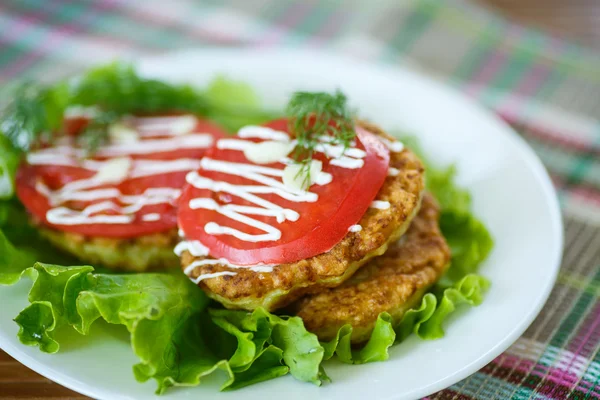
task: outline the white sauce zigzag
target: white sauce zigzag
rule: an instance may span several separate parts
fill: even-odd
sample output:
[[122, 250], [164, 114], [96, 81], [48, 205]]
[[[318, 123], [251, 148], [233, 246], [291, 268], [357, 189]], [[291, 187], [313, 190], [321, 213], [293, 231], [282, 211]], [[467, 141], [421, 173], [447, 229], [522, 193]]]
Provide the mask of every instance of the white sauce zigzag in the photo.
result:
[[[277, 168], [245, 163], [238, 163], [204, 158], [201, 162], [201, 170], [213, 171], [241, 177], [258, 183], [258, 185], [236, 185], [203, 177], [195, 171], [188, 173], [186, 179], [189, 184], [199, 189], [207, 189], [213, 192], [225, 192], [241, 198], [256, 206], [247, 206], [232, 204], [220, 205], [211, 198], [194, 198], [189, 201], [190, 208], [212, 210], [233, 220], [261, 230], [263, 234], [249, 234], [240, 230], [210, 222], [204, 226], [205, 232], [212, 235], [230, 235], [244, 241], [257, 242], [275, 241], [281, 238], [281, 232], [276, 226], [254, 219], [251, 215], [269, 216], [275, 218], [276, 222], [295, 221], [301, 216], [295, 210], [282, 207], [262, 198], [257, 194], [274, 194], [291, 202], [315, 202], [319, 199], [316, 193], [291, 188], [282, 183], [284, 167], [293, 161], [285, 157], [279, 160], [282, 168]], [[361, 168], [364, 164], [365, 151], [355, 147], [345, 148], [341, 145], [327, 143], [327, 138], [321, 138], [322, 142], [314, 150], [331, 157], [330, 164], [345, 168]], [[296, 141], [290, 139], [287, 133], [264, 127], [246, 126], [238, 132], [238, 137], [291, 142], [295, 147]], [[238, 139], [221, 139], [216, 144], [217, 148], [244, 152], [255, 143]], [[223, 259], [219, 260], [204, 259], [190, 264], [185, 271], [189, 276], [199, 266], [210, 264], [224, 264], [232, 269], [241, 268]], [[322, 185], [328, 184], [332, 179], [331, 174], [320, 172], [315, 183]], [[199, 275], [194, 281], [199, 282], [205, 279], [225, 275], [236, 275], [231, 270], [226, 273], [208, 274]], [[179, 254], [185, 250], [190, 251], [191, 245], [187, 242], [176, 249]], [[264, 266], [242, 266], [246, 268], [267, 268]], [[354, 226], [350, 228], [355, 232], [359, 229]]]
[[[108, 158], [104, 160], [95, 160], [85, 159], [85, 151], [71, 146], [73, 139], [64, 138], [60, 145], [32, 152], [27, 155], [27, 162], [31, 165], [42, 165], [80, 167], [97, 173], [89, 178], [69, 182], [60, 189], [52, 190], [39, 180], [36, 184], [36, 190], [47, 197], [52, 208], [47, 212], [46, 218], [49, 223], [60, 225], [103, 224], [129, 224], [135, 220], [135, 214], [147, 205], [160, 204], [174, 204], [181, 194], [181, 190], [168, 187], [148, 188], [142, 195], [123, 195], [117, 188], [98, 188], [107, 183], [118, 183], [124, 180], [198, 169], [201, 165], [199, 160], [184, 158], [169, 160], [136, 159], [126, 163], [120, 163], [126, 171], [110, 171], [113, 176], [122, 175], [117, 182], [108, 182], [101, 178], [105, 169], [120, 158], [124, 161], [130, 156], [137, 156], [184, 149], [205, 149], [213, 145], [213, 136], [207, 133], [191, 133], [197, 122], [196, 117], [189, 115], [167, 117], [130, 117], [142, 128], [138, 131], [143, 139], [131, 144], [111, 144], [99, 148], [95, 156]], [[105, 200], [90, 205], [79, 211], [62, 206], [65, 202], [74, 201], [94, 202], [99, 200]], [[149, 213], [141, 216], [143, 221], [151, 222], [160, 220], [160, 214]], [[98, 214], [110, 210], [113, 214]]]
[[[253, 219], [250, 215], [272, 216], [278, 224], [287, 221], [296, 221], [300, 216], [295, 210], [285, 208], [261, 198], [258, 194], [274, 194], [291, 202], [317, 202], [318, 195], [309, 191], [296, 190], [282, 183], [283, 169], [244, 163], [237, 163], [205, 158], [201, 161], [201, 170], [213, 171], [241, 177], [257, 182], [259, 185], [236, 185], [203, 177], [195, 171], [189, 172], [185, 179], [189, 184], [199, 189], [228, 193], [241, 198], [256, 206], [249, 206], [230, 204], [221, 205], [211, 198], [194, 198], [189, 201], [190, 208], [212, 210], [231, 219], [263, 231], [263, 234], [249, 234], [240, 230], [210, 222], [204, 226], [205, 232], [212, 235], [230, 235], [242, 240], [253, 242], [277, 241], [281, 236], [281, 231], [275, 226]], [[328, 143], [326, 138], [319, 138], [323, 142], [316, 146], [315, 151], [325, 154], [330, 160], [331, 165], [350, 169], [361, 168], [364, 164], [365, 150], [353, 147], [346, 149], [341, 145]], [[238, 131], [238, 136], [243, 139], [252, 138], [289, 143], [294, 146], [298, 143], [290, 138], [287, 133], [261, 126], [245, 126]], [[257, 272], [271, 272], [274, 266], [266, 265], [241, 266], [232, 264], [226, 259], [206, 259], [192, 262], [184, 271], [189, 276], [195, 269], [205, 265], [224, 265], [231, 269], [247, 269]], [[204, 257], [209, 255], [209, 250], [200, 241], [186, 241], [178, 244], [175, 249], [177, 256], [188, 250], [193, 256]], [[255, 143], [238, 139], [221, 139], [216, 144], [217, 148], [245, 152]], [[215, 277], [236, 275], [235, 271], [223, 271], [203, 274], [193, 279], [195, 283]], [[331, 182], [333, 175], [321, 171], [314, 182], [319, 185], [325, 185]], [[382, 139], [383, 143], [393, 152], [400, 152], [404, 148], [402, 143]], [[371, 204], [371, 208], [386, 209], [390, 207], [390, 202], [374, 200]], [[278, 162], [284, 167], [294, 161], [284, 156]], [[351, 232], [360, 232], [363, 228], [359, 225], [352, 225], [347, 229]], [[391, 167], [387, 174], [391, 176], [398, 175], [399, 171]], [[180, 232], [180, 236], [184, 236], [184, 232]]]

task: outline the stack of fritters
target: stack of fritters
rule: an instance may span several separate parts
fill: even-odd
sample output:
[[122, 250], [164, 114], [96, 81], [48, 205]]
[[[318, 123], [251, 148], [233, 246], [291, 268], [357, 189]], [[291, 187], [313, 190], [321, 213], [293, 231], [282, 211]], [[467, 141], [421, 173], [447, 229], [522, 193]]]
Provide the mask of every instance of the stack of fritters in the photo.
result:
[[[354, 327], [352, 341], [356, 343], [364, 342], [369, 336], [380, 312], [390, 312], [395, 322], [399, 321], [406, 310], [419, 301], [427, 289], [439, 279], [449, 264], [450, 252], [438, 226], [439, 211], [435, 200], [424, 192], [424, 167], [418, 158], [408, 149], [390, 154], [390, 172], [375, 200], [389, 202], [390, 207], [386, 209], [370, 208], [359, 222], [362, 229], [357, 232], [350, 232], [328, 252], [295, 263], [276, 265], [271, 273], [260, 273], [240, 268], [235, 276], [225, 275], [200, 281], [199, 285], [208, 295], [228, 308], [252, 310], [262, 306], [270, 311], [284, 308], [303, 318], [306, 327], [324, 340], [334, 337], [339, 328], [348, 323]], [[191, 278], [226, 271], [229, 266], [217, 263], [203, 266], [194, 270]], [[375, 126], [361, 122], [362, 127], [390, 141], [395, 140]], [[194, 262], [206, 257], [195, 257], [186, 251], [182, 255], [182, 265], [184, 269]]]

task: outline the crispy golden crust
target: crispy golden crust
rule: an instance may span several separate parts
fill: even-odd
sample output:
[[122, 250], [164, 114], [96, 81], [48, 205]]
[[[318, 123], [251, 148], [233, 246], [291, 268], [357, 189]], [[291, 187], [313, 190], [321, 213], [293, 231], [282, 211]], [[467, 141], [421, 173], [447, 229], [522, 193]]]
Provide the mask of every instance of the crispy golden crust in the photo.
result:
[[382, 256], [372, 260], [357, 272], [353, 277], [337, 288], [327, 289], [320, 293], [306, 296], [290, 307], [303, 321], [308, 330], [317, 334], [321, 340], [331, 340], [340, 328], [347, 323], [353, 326], [352, 342], [359, 343], [366, 341], [369, 337], [379, 314], [384, 311], [390, 313], [394, 322], [398, 323], [406, 311], [420, 301], [425, 291], [438, 280], [448, 266], [450, 259], [450, 251], [439, 229], [438, 222], [438, 207], [430, 196], [426, 195], [423, 200], [421, 210], [405, 235]]
[[61, 250], [74, 255], [84, 262], [97, 266], [102, 266], [123, 271], [140, 272], [151, 270], [158, 270], [178, 267], [179, 261], [173, 252], [173, 248], [178, 240], [176, 229], [165, 232], [142, 236], [130, 239], [124, 239], [93, 237], [52, 229], [45, 227], [39, 227], [40, 234]]
[[[414, 216], [418, 211], [424, 186], [424, 168], [419, 159], [410, 151], [404, 150], [398, 153], [391, 153], [390, 166], [401, 171], [395, 176], [388, 176], [377, 196], [378, 200], [390, 202], [390, 208], [385, 210], [369, 209], [359, 223], [362, 227], [361, 232], [349, 232], [344, 239], [328, 252], [294, 263], [277, 265], [271, 273], [258, 273], [245, 269], [236, 269], [234, 276], [226, 275], [203, 280], [198, 284], [210, 297], [220, 302], [227, 308], [252, 310], [261, 307], [272, 310], [285, 306], [306, 293], [326, 287], [334, 287], [340, 285], [368, 260], [385, 252], [388, 244], [395, 241], [405, 232]], [[225, 265], [206, 265], [192, 270], [190, 277], [195, 278], [201, 275], [229, 270]], [[202, 259], [185, 252], [181, 255], [183, 270], [194, 261]], [[361, 123], [366, 129], [390, 140], [395, 140], [373, 125]]]

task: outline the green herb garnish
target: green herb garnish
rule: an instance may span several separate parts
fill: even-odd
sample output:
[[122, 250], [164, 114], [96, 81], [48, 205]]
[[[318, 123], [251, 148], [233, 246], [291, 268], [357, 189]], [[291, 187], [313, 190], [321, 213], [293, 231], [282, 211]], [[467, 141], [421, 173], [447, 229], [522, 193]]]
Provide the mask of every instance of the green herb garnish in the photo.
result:
[[[50, 143], [57, 137], [64, 134], [64, 111], [71, 106], [96, 107], [97, 112], [77, 138], [78, 145], [92, 154], [109, 140], [108, 127], [127, 114], [150, 114], [158, 112], [182, 112], [205, 116], [217, 121], [231, 131], [249, 123], [261, 123], [276, 116], [274, 113], [262, 111], [247, 105], [255, 103], [253, 95], [243, 84], [229, 82], [222, 78], [216, 79], [206, 92], [201, 92], [188, 85], [178, 85], [140, 77], [131, 66], [116, 63], [90, 70], [79, 79], [60, 82], [49, 87], [29, 83], [21, 85], [13, 95], [12, 100], [0, 115], [0, 130], [17, 150], [27, 151], [36, 143]], [[297, 144], [293, 152], [293, 158], [301, 167], [299, 173], [305, 185], [309, 187], [311, 162], [318, 144], [343, 145], [345, 151], [355, 137], [353, 113], [347, 108], [347, 99], [339, 90], [333, 94], [321, 92], [294, 92], [286, 111], [290, 124], [290, 130], [296, 136]]]
[[318, 145], [324, 143], [344, 146], [344, 153], [356, 136], [354, 125], [354, 114], [347, 106], [347, 97], [338, 90], [333, 94], [322, 92], [295, 92], [287, 105], [286, 113], [290, 119], [289, 128], [296, 138], [297, 144], [293, 152], [293, 159], [302, 165], [298, 175], [303, 177], [304, 186], [308, 186], [310, 182], [310, 168], [314, 153]]
[[[108, 126], [128, 114], [150, 114], [160, 112], [180, 112], [203, 116], [216, 120], [232, 132], [247, 123], [260, 123], [273, 118], [275, 114], [256, 109], [246, 93], [240, 98], [239, 92], [248, 91], [245, 85], [220, 78], [218, 87], [209, 87], [208, 92], [204, 93], [189, 85], [172, 84], [157, 80], [140, 77], [130, 65], [115, 63], [90, 70], [78, 79], [60, 82], [50, 86], [37, 85], [30, 83], [21, 85], [11, 96], [11, 101], [0, 114], [0, 130], [9, 140], [14, 147], [23, 151], [28, 151], [32, 145], [41, 141], [51, 142], [54, 138], [63, 134], [64, 111], [70, 106], [97, 107], [98, 112], [78, 137], [78, 144], [91, 153], [108, 141]], [[215, 97], [215, 92], [223, 93], [220, 99]]]
[[70, 105], [94, 106], [117, 115], [123, 115], [133, 113], [153, 113], [161, 111], [173, 111], [188, 112], [199, 115], [206, 115], [209, 108], [208, 102], [205, 96], [189, 85], [174, 85], [153, 79], [141, 78], [130, 65], [114, 64], [110, 65], [94, 69], [85, 74], [81, 80], [75, 83], [71, 94]]
[[77, 144], [89, 154], [95, 153], [100, 146], [109, 142], [109, 129], [110, 125], [118, 121], [121, 116], [118, 113], [110, 111], [101, 111], [93, 118], [80, 134], [77, 135], [76, 140]]
[[0, 123], [0, 129], [15, 148], [26, 151], [36, 142], [51, 134], [62, 126], [62, 117], [68, 102], [68, 87], [63, 83], [48, 87], [42, 87], [29, 82], [25, 82], [17, 87], [12, 95], [11, 100], [2, 113]]

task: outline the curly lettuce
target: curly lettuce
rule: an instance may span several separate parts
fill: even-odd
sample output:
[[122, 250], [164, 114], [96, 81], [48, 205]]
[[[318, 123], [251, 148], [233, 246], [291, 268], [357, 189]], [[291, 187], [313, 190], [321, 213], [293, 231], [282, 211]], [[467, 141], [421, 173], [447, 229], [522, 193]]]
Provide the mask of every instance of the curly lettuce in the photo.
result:
[[[124, 326], [130, 333], [132, 349], [141, 361], [133, 367], [136, 379], [141, 382], [153, 379], [158, 383], [157, 393], [162, 394], [168, 387], [198, 385], [202, 378], [217, 370], [223, 370], [227, 377], [222, 386], [224, 390], [238, 388], [291, 373], [297, 379], [320, 385], [322, 381], [321, 366], [324, 351], [315, 335], [305, 329], [301, 319], [297, 317], [279, 317], [260, 309], [250, 312], [207, 309], [210, 300], [183, 275], [162, 273], [117, 275], [94, 273], [94, 268], [89, 266], [67, 267], [37, 263], [21, 273], [34, 281], [29, 294], [29, 304], [15, 319], [20, 328], [18, 335], [23, 344], [35, 346], [48, 353], [56, 353], [61, 347], [55, 332], [66, 326], [83, 335], [89, 334], [91, 326], [98, 320]], [[6, 280], [2, 283], [15, 283], [14, 279]]]
[[416, 334], [419, 338], [427, 340], [438, 339], [444, 336], [443, 322], [461, 305], [478, 306], [483, 300], [483, 296], [489, 285], [489, 281], [480, 275], [469, 274], [453, 285], [442, 289], [439, 294], [427, 293], [421, 301], [419, 307], [408, 310], [398, 325], [394, 326], [391, 317], [387, 312], [379, 315], [373, 331], [365, 346], [359, 349], [353, 349], [351, 344], [352, 326], [348, 324], [341, 327], [335, 338], [329, 342], [322, 344], [325, 350], [325, 359], [330, 359], [335, 353], [340, 361], [350, 364], [362, 364], [377, 361], [384, 361], [389, 358], [388, 349], [393, 345], [402, 341], [412, 333]]
[[470, 213], [446, 212], [442, 212], [440, 219], [440, 227], [445, 238], [450, 247], [452, 256], [451, 265], [445, 277], [455, 282], [468, 274], [476, 273], [478, 268], [482, 261], [486, 259], [493, 247], [493, 240], [486, 228], [485, 225]]
[[264, 111], [260, 105], [260, 100], [254, 89], [247, 84], [243, 82], [234, 81], [223, 76], [216, 76], [209, 84], [205, 90], [204, 94], [210, 102], [210, 107], [207, 112], [207, 116], [218, 123], [230, 132], [234, 132], [246, 125], [258, 125], [270, 120], [281, 117], [281, 113], [270, 111]]
[[358, 350], [352, 348], [350, 340], [352, 333], [352, 326], [348, 325], [343, 326], [332, 341], [324, 344], [326, 360], [335, 354], [341, 362], [353, 364], [387, 360], [389, 347], [403, 340], [412, 333], [425, 340], [439, 339], [444, 336], [443, 321], [461, 305], [478, 306], [482, 301], [491, 283], [484, 277], [477, 274], [478, 268], [487, 257], [493, 246], [493, 239], [483, 223], [471, 213], [471, 198], [470, 193], [455, 183], [456, 167], [438, 168], [423, 153], [416, 138], [403, 138], [404, 143], [419, 155], [426, 166], [426, 188], [437, 200], [441, 207], [440, 228], [451, 249], [451, 264], [447, 272], [437, 284], [423, 297], [419, 306], [407, 311], [398, 325], [394, 327], [388, 313], [380, 314], [370, 338], [365, 346]]
[[17, 249], [6, 237], [0, 229], [0, 285], [10, 285], [15, 283], [19, 280], [21, 275], [24, 270], [32, 265], [36, 261], [36, 257], [28, 252]]
[[[36, 228], [29, 223], [30, 219], [24, 207], [15, 199], [9, 200], [0, 200], [0, 234], [8, 242], [8, 246], [3, 240], [0, 240], [0, 247], [9, 246], [13, 248], [18, 254], [20, 269], [16, 269], [21, 271], [25, 268], [32, 266], [35, 261], [65, 265], [76, 265], [79, 261], [74, 257], [62, 252], [54, 247], [45, 239], [41, 236]], [[9, 269], [2, 266], [10, 259], [16, 259], [18, 258], [9, 256], [14, 252], [8, 251], [6, 253], [0, 252], [0, 277]], [[13, 261], [11, 265], [16, 265]]]
[[0, 135], [0, 199], [10, 199], [14, 194], [14, 180], [17, 168], [20, 158], [20, 152], [12, 146], [8, 138], [1, 134]]

